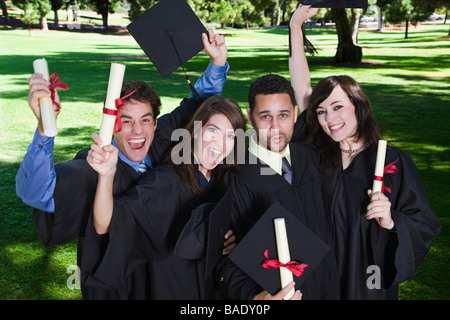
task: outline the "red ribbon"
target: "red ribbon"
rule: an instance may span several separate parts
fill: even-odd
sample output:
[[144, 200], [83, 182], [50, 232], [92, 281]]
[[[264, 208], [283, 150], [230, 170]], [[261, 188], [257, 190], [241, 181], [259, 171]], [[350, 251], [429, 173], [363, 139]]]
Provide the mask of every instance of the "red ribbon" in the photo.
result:
[[64, 90], [68, 90], [68, 88], [67, 84], [59, 82], [60, 78], [59, 77], [56, 73], [54, 73], [50, 76], [49, 80], [51, 84], [50, 87], [51, 94], [51, 98], [56, 108], [55, 112], [58, 112], [61, 108], [60, 104], [59, 103], [55, 101], [56, 88], [60, 88]]
[[395, 164], [399, 159], [399, 158], [397, 159], [386, 166], [385, 167], [383, 172], [383, 176], [374, 176], [374, 180], [383, 182], [382, 183], [382, 191], [383, 193], [386, 189], [386, 192], [391, 193], [391, 189], [387, 187], [384, 186], [384, 180], [383, 178], [384, 174], [391, 173], [396, 173], [397, 171], [397, 167]]
[[271, 269], [283, 267], [287, 268], [291, 272], [298, 277], [302, 276], [304, 272], [304, 268], [305, 268], [309, 265], [305, 264], [299, 264], [298, 262], [294, 261], [290, 261], [286, 263], [283, 263], [278, 260], [268, 258], [268, 251], [267, 249], [264, 253], [266, 260], [263, 261], [262, 266], [267, 269]]
[[120, 132], [122, 128], [122, 124], [120, 115], [119, 110], [124, 104], [123, 100], [127, 98], [136, 92], [136, 90], [133, 90], [133, 91], [123, 97], [119, 98], [118, 97], [115, 101], [116, 110], [105, 108], [103, 108], [103, 113], [106, 114], [116, 116], [116, 119], [114, 129], [114, 133]]

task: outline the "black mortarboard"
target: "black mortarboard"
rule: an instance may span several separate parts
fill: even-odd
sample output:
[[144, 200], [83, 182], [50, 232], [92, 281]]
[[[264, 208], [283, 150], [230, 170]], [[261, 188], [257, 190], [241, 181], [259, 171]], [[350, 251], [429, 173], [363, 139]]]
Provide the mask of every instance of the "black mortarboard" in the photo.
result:
[[205, 280], [209, 277], [217, 263], [221, 259], [223, 248], [224, 250], [225, 235], [230, 228], [230, 216], [232, 201], [232, 194], [231, 189], [225, 193], [225, 194], [212, 211], [209, 218], [208, 238], [207, 243], [206, 261]]
[[366, 9], [368, 6], [368, 0], [302, 0], [301, 3], [305, 5], [311, 5], [312, 7], [321, 8], [362, 8]]
[[268, 259], [278, 259], [274, 226], [274, 219], [279, 218], [284, 218], [285, 222], [291, 261], [307, 265], [304, 269], [304, 273], [299, 277], [294, 275], [293, 278], [296, 283], [296, 290], [304, 282], [313, 271], [330, 249], [328, 245], [321, 240], [317, 235], [309, 229], [297, 218], [279, 203], [275, 201], [238, 244], [229, 257], [234, 263], [263, 288], [271, 294], [275, 294], [281, 290], [280, 273], [279, 268], [269, 269], [264, 268], [262, 264], [266, 260], [265, 253], [267, 249]]
[[185, 0], [161, 0], [153, 6], [126, 27], [163, 77], [167, 76], [177, 69], [203, 49], [201, 34], [204, 33], [209, 34], [206, 29]]
[[181, 231], [174, 249], [174, 254], [183, 258], [193, 260], [202, 258], [206, 254], [205, 280], [209, 277], [217, 263], [221, 258], [225, 240], [224, 236], [230, 228], [230, 214], [232, 199], [232, 192], [228, 190], [218, 203], [212, 202], [204, 203], [193, 210], [189, 219]]

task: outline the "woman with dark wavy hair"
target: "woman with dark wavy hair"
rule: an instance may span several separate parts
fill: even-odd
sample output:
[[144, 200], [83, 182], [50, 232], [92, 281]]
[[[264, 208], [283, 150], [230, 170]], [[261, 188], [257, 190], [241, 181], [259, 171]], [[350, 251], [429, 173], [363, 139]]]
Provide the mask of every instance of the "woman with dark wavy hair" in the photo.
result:
[[[114, 287], [126, 283], [128, 275], [139, 265], [146, 262], [150, 263], [150, 276], [147, 286], [149, 299], [181, 299], [185, 300], [212, 299], [220, 297], [220, 292], [212, 280], [205, 282], [205, 261], [197, 259], [188, 259], [174, 253], [180, 234], [194, 209], [205, 203], [215, 202], [220, 198], [222, 177], [225, 172], [238, 169], [236, 162], [230, 164], [223, 160], [234, 153], [237, 143], [236, 130], [245, 130], [245, 120], [239, 106], [233, 100], [219, 96], [213, 96], [202, 103], [186, 128], [189, 142], [183, 152], [188, 153], [188, 157], [179, 157], [183, 162], [174, 161], [175, 153], [171, 151], [164, 162], [147, 173], [142, 175], [137, 184], [124, 196], [117, 198], [112, 195], [112, 182], [115, 172], [117, 157], [117, 149], [111, 145], [100, 148], [101, 142], [96, 138], [87, 159], [88, 163], [98, 172], [99, 176], [92, 217], [92, 225], [88, 227], [86, 241], [87, 245], [92, 237], [106, 236], [107, 245], [104, 252], [89, 251], [90, 257], [97, 255], [97, 261], [92, 263], [83, 270], [83, 280], [87, 286], [106, 287]], [[93, 243], [99, 242], [94, 239]]]
[[373, 116], [369, 101], [360, 85], [349, 76], [331, 76], [320, 80], [311, 92], [308, 66], [303, 48], [302, 23], [317, 13], [317, 9], [300, 5], [292, 17], [290, 24], [291, 28], [292, 44], [290, 62], [291, 80], [295, 89], [297, 102], [306, 110], [306, 121], [303, 115], [298, 118], [306, 122], [309, 139], [314, 142], [321, 152], [322, 157], [321, 162], [322, 186], [325, 206], [329, 217], [340, 279], [342, 299], [398, 299], [398, 284], [412, 277], [415, 273], [431, 247], [433, 239], [440, 231], [440, 223], [430, 206], [416, 165], [408, 153], [392, 146], [387, 147], [384, 176], [384, 189], [372, 195], [372, 187], [378, 142], [382, 137], [381, 131]]

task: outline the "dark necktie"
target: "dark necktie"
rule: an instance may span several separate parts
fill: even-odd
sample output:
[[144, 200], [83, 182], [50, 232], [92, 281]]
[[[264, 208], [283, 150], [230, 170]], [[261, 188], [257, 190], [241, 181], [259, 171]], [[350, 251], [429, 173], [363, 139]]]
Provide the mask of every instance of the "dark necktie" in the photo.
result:
[[146, 172], [147, 172], [147, 166], [145, 162], [146, 161], [142, 161], [139, 165], [138, 172], [140, 175]]
[[290, 165], [288, 161], [284, 156], [282, 159], [282, 177], [290, 184], [292, 184], [292, 170]]

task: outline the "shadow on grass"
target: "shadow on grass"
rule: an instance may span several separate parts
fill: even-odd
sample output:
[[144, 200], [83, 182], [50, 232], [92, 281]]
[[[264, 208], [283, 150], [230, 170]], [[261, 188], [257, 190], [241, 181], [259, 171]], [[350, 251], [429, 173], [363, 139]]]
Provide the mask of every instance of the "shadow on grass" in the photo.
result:
[[[15, 178], [21, 162], [8, 162], [0, 161], [0, 209], [3, 213], [0, 217], [0, 268], [0, 299], [58, 299], [63, 296], [69, 299], [77, 299], [81, 297], [79, 290], [71, 290], [65, 286], [68, 278], [67, 267], [76, 264], [76, 240], [60, 246], [44, 247], [36, 234], [32, 220], [32, 209], [21, 201], [15, 191]], [[58, 144], [54, 153], [56, 163], [72, 159], [78, 150], [89, 147], [91, 143], [90, 134], [98, 129], [90, 126], [85, 127], [60, 129], [58, 136], [60, 140], [71, 141], [67, 144]]]
[[[31, 207], [25, 206], [15, 192], [15, 177], [20, 163], [7, 163], [0, 161], [1, 174], [0, 183], [0, 203], [0, 208], [3, 213], [0, 217], [0, 260], [0, 299], [17, 299], [21, 300], [58, 299], [62, 294], [54, 291], [67, 291], [67, 295], [76, 298], [76, 294], [65, 287], [67, 279], [66, 269], [68, 265], [55, 263], [55, 254], [62, 248], [54, 247], [44, 248], [35, 232], [31, 217], [32, 213]], [[68, 243], [64, 247], [67, 252], [76, 248], [74, 243]], [[69, 263], [76, 264], [76, 259]]]
[[[358, 64], [338, 65], [329, 57], [309, 57], [313, 84], [319, 80], [313, 72], [325, 66], [342, 69], [348, 73], [385, 68], [392, 71], [384, 75], [401, 79], [408, 83], [364, 84], [363, 88], [372, 103], [375, 117], [392, 143], [408, 151], [419, 167], [431, 205], [442, 222], [442, 235], [437, 237], [431, 254], [425, 261], [414, 281], [424, 287], [433, 284], [437, 297], [449, 298], [447, 289], [450, 285], [447, 277], [450, 246], [448, 231], [450, 227], [448, 208], [450, 204], [447, 192], [450, 179], [450, 147], [448, 121], [450, 114], [448, 93], [442, 91], [442, 95], [428, 93], [445, 90], [445, 85], [436, 88], [436, 84], [447, 81], [449, 77], [435, 78], [425, 76], [426, 71], [440, 71], [440, 67], [450, 64], [450, 56], [439, 55], [432, 57], [387, 56], [373, 58], [384, 63], [365, 62]], [[22, 203], [15, 193], [15, 176], [20, 163], [1, 162], [0, 190], [0, 209], [3, 213], [0, 217], [0, 270], [2, 285], [14, 289], [12, 293], [2, 292], [2, 298], [34, 299], [51, 299], [59, 295], [48, 293], [48, 287], [65, 285], [67, 267], [54, 262], [54, 256], [61, 253], [58, 248], [41, 248], [31, 221], [31, 209]], [[111, 62], [122, 60], [127, 66], [124, 80], [139, 79], [146, 81], [156, 89], [161, 96], [179, 99], [190, 94], [181, 69], [163, 80], [149, 60], [141, 55], [136, 55], [136, 47], [130, 48], [130, 54], [108, 53], [108, 49], [127, 49], [126, 46], [106, 45], [104, 53], [60, 52], [48, 57], [50, 69], [61, 76], [61, 81], [69, 84], [69, 91], [63, 93], [65, 101], [96, 103], [104, 101]], [[231, 67], [223, 95], [230, 96], [244, 105], [247, 100], [248, 88], [255, 79], [266, 73], [279, 73], [288, 77], [288, 56], [282, 54], [283, 49], [278, 49], [271, 55], [269, 50], [249, 49], [249, 56], [228, 56]], [[30, 76], [32, 61], [37, 57], [30, 55], [5, 55], [0, 60], [0, 75], [9, 75], [20, 89], [1, 93], [2, 98], [11, 99], [28, 96], [28, 85], [23, 81]], [[55, 162], [67, 161], [73, 158], [77, 151], [91, 144], [90, 134], [99, 128], [84, 126], [79, 128], [60, 129], [59, 137], [71, 143], [59, 144], [55, 151]], [[205, 55], [194, 58], [184, 65], [193, 82], [202, 74], [210, 60]], [[34, 258], [17, 257], [20, 253], [13, 250], [16, 245], [29, 245], [32, 250], [42, 252]], [[398, 69], [425, 72], [419, 75], [404, 75], [396, 73]], [[285, 34], [287, 30], [274, 30], [264, 32]], [[66, 246], [67, 250], [76, 250], [72, 242]], [[332, 34], [335, 30], [323, 30], [320, 34]], [[417, 81], [425, 84], [416, 85]]]

